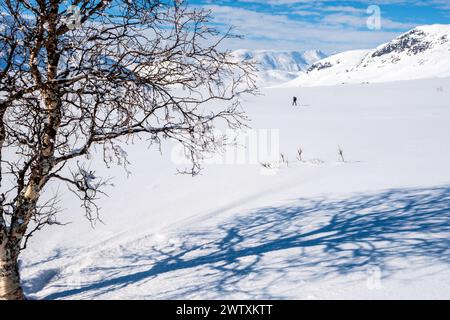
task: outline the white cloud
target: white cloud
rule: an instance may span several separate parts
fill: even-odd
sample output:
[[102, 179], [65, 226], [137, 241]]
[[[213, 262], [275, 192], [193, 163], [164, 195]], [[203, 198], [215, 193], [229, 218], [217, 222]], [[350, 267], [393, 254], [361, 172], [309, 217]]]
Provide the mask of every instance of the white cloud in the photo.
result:
[[[326, 14], [311, 13], [314, 17], [314, 22], [309, 19], [291, 19], [287, 13], [282, 14], [266, 13], [232, 6], [220, 5], [206, 5], [205, 8], [211, 9], [216, 22], [220, 25], [232, 25], [236, 27], [236, 32], [247, 37], [242, 41], [227, 42], [231, 49], [243, 48], [254, 49], [265, 49], [270, 48], [288, 50], [319, 49], [329, 53], [352, 49], [371, 48], [392, 39], [400, 33], [397, 29], [406, 29], [413, 28], [415, 24], [406, 24], [386, 19], [382, 19], [382, 30], [374, 31], [366, 29], [367, 11], [347, 6], [335, 7], [329, 7], [323, 10]], [[300, 1], [281, 0], [270, 0], [271, 3], [295, 4]], [[313, 11], [295, 10], [288, 13], [304, 16]], [[302, 4], [316, 2], [313, 0], [301, 1]]]

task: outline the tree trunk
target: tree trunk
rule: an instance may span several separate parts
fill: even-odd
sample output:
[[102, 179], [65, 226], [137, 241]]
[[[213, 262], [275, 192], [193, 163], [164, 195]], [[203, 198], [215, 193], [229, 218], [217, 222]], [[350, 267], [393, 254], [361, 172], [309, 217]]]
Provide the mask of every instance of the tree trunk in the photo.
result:
[[8, 260], [0, 260], [0, 300], [24, 300], [25, 298], [23, 291], [20, 284], [20, 278], [17, 258]]

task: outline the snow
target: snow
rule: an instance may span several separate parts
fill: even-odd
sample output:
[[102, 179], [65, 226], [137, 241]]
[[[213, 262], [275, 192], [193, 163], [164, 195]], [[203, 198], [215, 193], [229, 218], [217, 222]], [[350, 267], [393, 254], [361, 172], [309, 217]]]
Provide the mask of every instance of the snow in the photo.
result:
[[333, 85], [366, 83], [368, 82], [375, 83], [395, 81], [421, 79], [443, 77], [450, 77], [450, 65], [449, 61], [450, 51], [450, 25], [431, 25], [418, 27], [393, 40], [374, 49], [350, 51], [331, 56], [318, 62], [320, 66], [329, 66], [325, 68], [312, 68], [306, 73], [302, 73], [295, 79], [285, 84], [278, 84], [278, 86], [291, 87]]
[[[66, 226], [46, 228], [30, 240], [29, 247], [22, 255], [22, 275], [26, 294], [33, 299], [228, 299], [254, 298], [307, 299], [450, 299], [450, 125], [450, 77], [424, 80], [295, 88], [266, 88], [261, 96], [246, 97], [243, 105], [252, 121], [252, 129], [279, 129], [279, 150], [289, 161], [289, 167], [284, 163], [272, 174], [264, 174], [259, 163], [207, 164], [203, 174], [195, 178], [175, 174], [177, 166], [172, 160], [172, 145], [164, 144], [162, 156], [153, 148], [148, 151], [143, 142], [127, 147], [132, 177], [118, 168], [108, 172], [98, 159], [89, 166], [99, 176], [114, 176], [115, 187], [108, 190], [109, 196], [100, 201], [103, 223], [92, 229], [74, 198], [64, 192], [66, 210], [59, 220], [73, 222]], [[291, 107], [291, 99], [295, 94], [306, 107]], [[362, 51], [343, 55], [351, 61], [362, 57]], [[304, 162], [296, 161], [297, 151], [302, 147]], [[339, 162], [338, 145], [342, 148], [346, 162]]]
[[287, 51], [265, 50], [237, 50], [233, 52], [233, 56], [239, 57], [245, 60], [252, 60], [259, 63], [259, 68], [264, 71], [271, 70], [280, 70], [290, 72], [304, 71], [312, 64], [326, 57], [326, 55], [320, 51], [316, 50], [302, 51], [303, 52], [295, 51]]
[[233, 56], [240, 60], [252, 61], [257, 64], [258, 72], [258, 85], [264, 87], [286, 82], [294, 79], [307, 70], [314, 63], [326, 57], [324, 53], [318, 50], [298, 51], [257, 50], [248, 50], [243, 49], [232, 52]]

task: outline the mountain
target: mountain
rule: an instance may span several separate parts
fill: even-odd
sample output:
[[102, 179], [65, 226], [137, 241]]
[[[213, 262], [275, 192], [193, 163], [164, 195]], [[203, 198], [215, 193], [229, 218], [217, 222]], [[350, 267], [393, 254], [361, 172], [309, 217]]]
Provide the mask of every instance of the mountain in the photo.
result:
[[316, 62], [325, 58], [326, 56], [324, 53], [318, 50], [300, 51], [287, 51], [265, 50], [237, 50], [232, 53], [237, 59], [242, 60], [252, 61], [257, 64], [258, 72], [258, 85], [263, 86], [277, 84], [297, 78], [299, 74], [304, 72]]
[[304, 73], [300, 74], [298, 78], [281, 86], [304, 86], [331, 85], [351, 83], [384, 82], [427, 78], [450, 77], [450, 25], [430, 25], [418, 27], [374, 49], [350, 51], [331, 56], [315, 63]]

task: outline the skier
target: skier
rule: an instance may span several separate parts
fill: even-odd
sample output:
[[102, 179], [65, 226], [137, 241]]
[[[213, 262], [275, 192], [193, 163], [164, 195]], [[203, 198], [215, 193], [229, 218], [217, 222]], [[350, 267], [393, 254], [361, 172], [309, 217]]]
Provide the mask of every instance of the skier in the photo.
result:
[[293, 104], [291, 105], [295, 106], [299, 105], [297, 103], [297, 99], [298, 101], [297, 97], [294, 96], [293, 99]]

